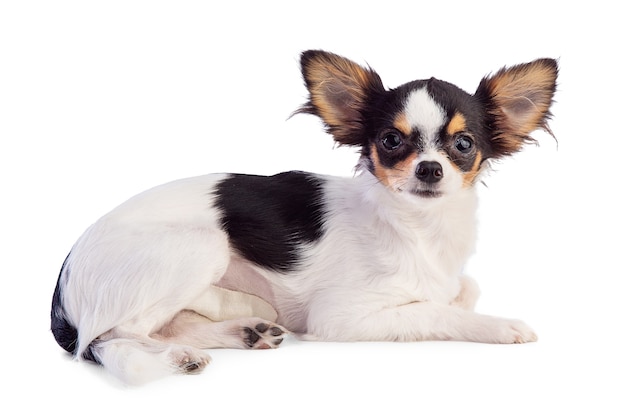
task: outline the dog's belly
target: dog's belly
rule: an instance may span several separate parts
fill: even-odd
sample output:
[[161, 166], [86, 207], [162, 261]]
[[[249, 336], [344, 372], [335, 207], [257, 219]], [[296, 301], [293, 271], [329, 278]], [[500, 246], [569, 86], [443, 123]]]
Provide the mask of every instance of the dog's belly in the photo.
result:
[[258, 272], [245, 262], [234, 257], [230, 262], [226, 271], [222, 278], [213, 285], [235, 291], [242, 292], [256, 296], [272, 305], [272, 307], [276, 308], [273, 290], [267, 280]]
[[[230, 262], [226, 271], [222, 278], [213, 284], [218, 287], [247, 294], [256, 297], [257, 301], [266, 303], [274, 309], [277, 315], [276, 322], [294, 333], [301, 333], [305, 331], [306, 325], [306, 309], [303, 305], [298, 305], [293, 296], [282, 292], [282, 290], [271, 284], [265, 276], [246, 261], [237, 257], [233, 257]], [[250, 297], [241, 299], [246, 301], [250, 301]]]

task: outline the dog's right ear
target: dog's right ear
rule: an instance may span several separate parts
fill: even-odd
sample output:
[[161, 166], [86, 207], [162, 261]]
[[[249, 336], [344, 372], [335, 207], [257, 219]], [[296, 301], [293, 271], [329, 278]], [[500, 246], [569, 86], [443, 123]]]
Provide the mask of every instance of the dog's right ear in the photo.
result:
[[309, 113], [319, 116], [323, 121], [328, 131], [340, 145], [363, 145], [364, 116], [363, 111], [366, 107], [371, 96], [385, 90], [380, 77], [370, 68], [365, 68], [349, 60], [335, 54], [318, 50], [311, 50], [301, 53], [301, 68], [305, 83], [309, 93], [309, 101], [300, 108], [296, 113]]

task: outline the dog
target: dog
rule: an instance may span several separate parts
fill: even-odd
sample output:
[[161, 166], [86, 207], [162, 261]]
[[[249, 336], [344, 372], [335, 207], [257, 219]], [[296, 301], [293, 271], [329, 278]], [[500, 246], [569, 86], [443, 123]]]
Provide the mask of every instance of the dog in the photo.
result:
[[401, 341], [448, 340], [493, 343], [521, 343], [537, 341], [536, 333], [521, 321], [479, 314], [473, 311], [480, 292], [475, 281], [463, 274], [463, 267], [474, 248], [476, 237], [477, 184], [493, 162], [517, 152], [527, 143], [535, 141], [529, 134], [540, 128], [548, 132], [559, 64], [553, 59], [545, 58], [501, 69], [484, 77], [473, 95], [437, 78], [410, 82], [388, 90], [373, 69], [327, 51], [311, 50], [301, 53], [300, 62], [309, 100], [295, 112], [317, 115], [338, 145], [356, 147], [361, 152], [354, 177], [345, 178], [295, 171], [268, 176], [215, 174], [185, 179], [158, 186], [126, 201], [89, 227], [72, 248], [61, 269], [52, 299], [51, 330], [58, 344], [77, 359], [98, 362], [126, 384], [141, 384], [171, 373], [197, 373], [211, 361], [202, 349], [217, 348], [266, 349], [278, 347], [288, 333], [303, 340], [332, 341]]

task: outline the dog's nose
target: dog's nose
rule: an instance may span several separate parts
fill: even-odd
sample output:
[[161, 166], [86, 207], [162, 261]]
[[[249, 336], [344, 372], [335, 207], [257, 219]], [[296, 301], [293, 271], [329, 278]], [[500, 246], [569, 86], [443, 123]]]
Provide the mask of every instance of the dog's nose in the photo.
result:
[[443, 169], [440, 163], [436, 161], [424, 161], [419, 163], [416, 170], [416, 177], [421, 181], [427, 183], [435, 183], [439, 181], [443, 178]]

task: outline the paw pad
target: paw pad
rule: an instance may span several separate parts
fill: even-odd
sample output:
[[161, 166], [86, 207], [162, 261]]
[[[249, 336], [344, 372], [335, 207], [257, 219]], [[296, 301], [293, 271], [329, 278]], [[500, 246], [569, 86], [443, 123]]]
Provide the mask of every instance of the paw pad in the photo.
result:
[[266, 349], [275, 348], [281, 344], [287, 332], [279, 326], [266, 322], [262, 322], [255, 325], [254, 328], [248, 327], [243, 328], [244, 335], [243, 336], [243, 341], [248, 348], [259, 349]]

